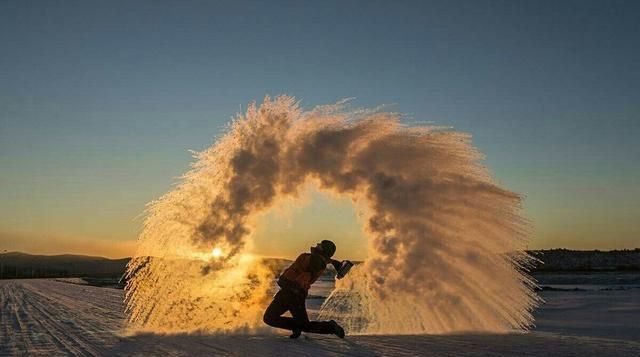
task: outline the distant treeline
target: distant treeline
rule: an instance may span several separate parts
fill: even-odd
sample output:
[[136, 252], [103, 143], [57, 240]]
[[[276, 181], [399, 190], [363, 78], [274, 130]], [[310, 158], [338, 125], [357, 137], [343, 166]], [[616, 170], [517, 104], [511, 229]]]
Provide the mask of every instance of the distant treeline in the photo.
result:
[[535, 264], [534, 272], [569, 271], [610, 271], [633, 270], [640, 270], [640, 248], [632, 249], [605, 251], [596, 250], [586, 251], [582, 251], [563, 249], [539, 250], [528, 252], [540, 261]]
[[130, 258], [116, 259], [76, 255], [58, 255], [54, 256], [34, 255], [16, 252], [0, 254], [0, 278], [6, 279], [27, 278], [52, 278], [75, 277], [90, 277], [119, 278], [123, 273]]
[[[61, 255], [53, 256], [33, 255], [16, 252], [0, 254], [0, 278], [6, 279], [27, 278], [55, 278], [76, 277], [117, 278], [121, 277], [130, 258], [116, 259], [74, 255]], [[582, 271], [601, 271], [634, 270], [640, 271], [640, 249], [604, 251], [595, 250], [589, 251], [580, 251], [563, 249], [528, 251], [532, 256], [539, 260], [535, 265], [533, 272]], [[276, 275], [292, 262], [285, 259], [266, 258], [265, 262], [273, 271]], [[327, 276], [335, 274], [334, 268], [330, 264], [326, 272]]]

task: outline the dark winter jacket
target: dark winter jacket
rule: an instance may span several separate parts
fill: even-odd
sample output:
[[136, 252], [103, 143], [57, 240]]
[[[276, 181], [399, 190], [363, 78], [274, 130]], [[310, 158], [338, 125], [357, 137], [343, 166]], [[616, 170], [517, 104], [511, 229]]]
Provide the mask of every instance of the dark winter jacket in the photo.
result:
[[278, 281], [280, 287], [306, 296], [310, 287], [322, 274], [325, 271], [327, 263], [332, 263], [337, 270], [339, 269], [338, 262], [329, 259], [320, 254], [307, 253], [303, 253], [282, 273]]

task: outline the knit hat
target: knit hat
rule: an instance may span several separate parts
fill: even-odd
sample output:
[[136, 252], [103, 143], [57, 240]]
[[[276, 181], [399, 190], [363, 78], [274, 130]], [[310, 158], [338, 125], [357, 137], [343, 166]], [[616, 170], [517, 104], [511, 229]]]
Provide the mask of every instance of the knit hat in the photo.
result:
[[329, 240], [323, 240], [320, 242], [321, 248], [322, 246], [323, 255], [329, 258], [335, 254], [336, 248], [335, 244], [331, 241]]

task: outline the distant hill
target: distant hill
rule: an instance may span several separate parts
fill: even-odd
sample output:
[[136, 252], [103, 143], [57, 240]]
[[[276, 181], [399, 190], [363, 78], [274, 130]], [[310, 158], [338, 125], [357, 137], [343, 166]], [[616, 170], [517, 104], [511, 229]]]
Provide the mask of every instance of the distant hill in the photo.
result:
[[[562, 249], [538, 250], [527, 251], [539, 261], [534, 266], [533, 272], [589, 271], [640, 271], [640, 248], [635, 249], [604, 251], [596, 250], [586, 251]], [[266, 258], [265, 261], [270, 268], [277, 274], [293, 262], [285, 259]], [[325, 275], [336, 275], [332, 265], [328, 264]], [[353, 262], [357, 264], [362, 262]]]
[[636, 248], [637, 249], [604, 251], [595, 250], [587, 251], [582, 251], [563, 249], [540, 250], [528, 252], [533, 256], [541, 261], [535, 265], [534, 271], [538, 272], [555, 271], [601, 271], [640, 270], [640, 249]]
[[[100, 257], [77, 255], [35, 255], [18, 252], [0, 254], [1, 277], [6, 279], [23, 278], [51, 278], [84, 277], [107, 278], [120, 278], [123, 274], [127, 264], [131, 258], [111, 259]], [[276, 276], [293, 262], [283, 258], [262, 258], [265, 264]], [[327, 268], [326, 275], [334, 275], [335, 271], [330, 264]]]
[[100, 257], [77, 255], [34, 255], [18, 252], [10, 252], [8, 253], [0, 254], [0, 275], [4, 278], [36, 278], [83, 277], [117, 277], [121, 276], [130, 258], [116, 259], [111, 259]]
[[[51, 278], [74, 277], [118, 278], [123, 275], [126, 265], [131, 258], [111, 259], [100, 257], [77, 255], [34, 255], [18, 252], [0, 254], [0, 276], [5, 279], [22, 278]], [[589, 251], [580, 251], [564, 249], [528, 251], [541, 262], [536, 263], [533, 272], [582, 271], [595, 271], [640, 270], [640, 249], [604, 251], [595, 250]], [[277, 275], [293, 261], [277, 258], [263, 258], [266, 265]], [[329, 264], [324, 275], [333, 276], [336, 272]]]

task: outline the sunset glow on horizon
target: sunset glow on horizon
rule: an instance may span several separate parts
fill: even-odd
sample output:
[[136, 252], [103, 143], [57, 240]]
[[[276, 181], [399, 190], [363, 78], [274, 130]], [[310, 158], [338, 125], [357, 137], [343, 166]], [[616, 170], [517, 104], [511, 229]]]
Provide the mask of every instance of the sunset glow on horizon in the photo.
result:
[[[381, 105], [391, 112], [400, 112], [403, 125], [429, 124], [445, 126], [472, 135], [472, 144], [487, 156], [483, 163], [501, 186], [523, 195], [524, 216], [531, 222], [530, 249], [626, 249], [639, 247], [640, 227], [640, 139], [639, 45], [637, 35], [637, 5], [631, 2], [609, 8], [607, 3], [589, 1], [572, 5], [551, 3], [467, 4], [417, 2], [406, 8], [383, 2], [369, 7], [330, 1], [318, 8], [310, 3], [295, 5], [202, 3], [165, 7], [133, 2], [105, 4], [11, 1], [0, 4], [0, 43], [3, 49], [0, 73], [0, 250], [42, 254], [81, 254], [119, 258], [133, 256], [143, 226], [145, 206], [171, 190], [194, 161], [192, 152], [203, 151], [225, 133], [233, 115], [244, 110], [251, 101], [261, 102], [265, 95], [293, 94], [304, 110], [354, 97], [352, 106], [370, 108]], [[331, 238], [338, 246], [338, 254], [365, 260], [368, 247], [357, 208], [348, 200], [313, 189], [302, 206], [272, 209], [256, 219], [254, 254], [292, 258], [322, 238]], [[212, 247], [202, 247], [202, 254], [213, 255]], [[221, 246], [221, 259], [230, 252]]]

